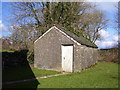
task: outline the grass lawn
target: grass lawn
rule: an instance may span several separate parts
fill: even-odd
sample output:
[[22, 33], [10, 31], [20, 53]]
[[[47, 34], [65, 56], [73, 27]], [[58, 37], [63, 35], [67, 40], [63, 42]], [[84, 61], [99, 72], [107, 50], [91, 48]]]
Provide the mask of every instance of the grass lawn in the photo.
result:
[[61, 72], [59, 72], [49, 70], [43, 70], [31, 67], [31, 69], [28, 65], [27, 68], [25, 65], [24, 67], [10, 68], [3, 70], [3, 74], [2, 72], [3, 78], [3, 82], [8, 81], [22, 80], [26, 79], [30, 79], [31, 78], [44, 76], [57, 74]]
[[13, 52], [15, 51], [9, 50], [0, 50], [0, 52]]
[[[44, 79], [39, 79], [38, 81], [40, 84], [36, 87], [39, 88], [118, 88], [118, 64], [114, 63], [111, 63], [99, 62], [97, 65], [93, 66], [90, 68], [84, 71], [77, 73], [67, 74], [65, 75], [52, 77]], [[31, 88], [32, 86], [32, 84], [34, 81], [35, 80], [27, 82], [22, 83], [18, 83], [14, 84], [5, 85], [5, 87], [17, 87], [21, 88], [26, 87]]]

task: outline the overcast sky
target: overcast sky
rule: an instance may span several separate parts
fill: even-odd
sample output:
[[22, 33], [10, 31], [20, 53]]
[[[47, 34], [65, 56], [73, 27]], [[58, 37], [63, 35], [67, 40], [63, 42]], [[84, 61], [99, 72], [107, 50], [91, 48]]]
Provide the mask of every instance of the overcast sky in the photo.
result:
[[[99, 32], [102, 37], [103, 40], [97, 40], [96, 43], [99, 48], [111, 48], [115, 45], [117, 45], [118, 37], [118, 32], [116, 31], [114, 26], [117, 26], [115, 22], [114, 23], [115, 19], [116, 15], [115, 17], [117, 11], [116, 6], [117, 6], [117, 2], [94, 2], [100, 10], [104, 11], [106, 15], [109, 20], [108, 27], [105, 29], [103, 29]], [[10, 31], [9, 33], [8, 28], [10, 27], [9, 25], [10, 21], [9, 23], [10, 10], [11, 11], [8, 3], [2, 3], [2, 9], [0, 8], [2, 12], [0, 13], [2, 13], [2, 17], [0, 17], [0, 37], [2, 36], [6, 36], [10, 35]]]

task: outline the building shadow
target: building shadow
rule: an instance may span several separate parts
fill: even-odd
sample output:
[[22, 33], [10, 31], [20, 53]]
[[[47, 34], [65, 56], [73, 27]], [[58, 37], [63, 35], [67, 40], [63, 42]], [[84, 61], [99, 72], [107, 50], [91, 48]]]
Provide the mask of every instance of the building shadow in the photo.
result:
[[[11, 88], [34, 88], [34, 90], [36, 90], [38, 85], [40, 84], [36, 78], [35, 75], [32, 70], [30, 65], [29, 64], [27, 60], [27, 54], [28, 50], [19, 50], [21, 51], [9, 52], [2, 52], [2, 89]], [[28, 80], [29, 78], [30, 81], [20, 82], [18, 82], [15, 81]], [[11, 83], [10, 85], [10, 82], [16, 82], [16, 83]], [[32, 80], [31, 80], [30, 79], [34, 79]]]

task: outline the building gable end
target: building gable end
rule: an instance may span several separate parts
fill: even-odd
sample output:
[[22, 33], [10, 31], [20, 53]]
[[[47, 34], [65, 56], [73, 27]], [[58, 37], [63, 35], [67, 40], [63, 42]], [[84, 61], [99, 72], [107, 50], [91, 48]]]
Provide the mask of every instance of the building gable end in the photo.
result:
[[68, 35], [64, 32], [55, 26], [54, 26], [49, 29], [41, 36], [33, 43], [35, 43], [40, 39], [43, 37], [53, 29], [55, 28], [56, 29], [61, 33], [63, 34], [68, 38], [74, 42], [79, 45], [81, 45], [81, 44]]

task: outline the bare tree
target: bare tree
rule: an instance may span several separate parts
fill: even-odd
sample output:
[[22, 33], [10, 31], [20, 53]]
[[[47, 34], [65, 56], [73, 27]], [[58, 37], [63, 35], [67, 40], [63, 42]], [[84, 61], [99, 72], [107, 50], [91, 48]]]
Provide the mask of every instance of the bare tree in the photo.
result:
[[11, 43], [9, 39], [10, 38], [2, 38], [1, 40], [0, 38], [1, 44], [3, 46], [1, 46], [3, 50], [10, 50]]
[[12, 4], [13, 10], [13, 15], [15, 23], [15, 25], [12, 36], [11, 35], [12, 39], [24, 44], [25, 48], [28, 48], [31, 42], [33, 43], [35, 39], [39, 37], [41, 35], [50, 27], [54, 24], [56, 24], [60, 25], [66, 29], [78, 35], [78, 36], [83, 35], [84, 37], [89, 39], [94, 43], [99, 37], [98, 31], [104, 28], [105, 28], [107, 22], [106, 18], [103, 13], [96, 9], [95, 6], [89, 3], [85, 2], [46, 2], [17, 2]]
[[95, 42], [99, 37], [100, 39], [100, 36], [98, 32], [102, 29], [106, 27], [107, 25], [108, 20], [106, 18], [105, 14], [102, 12], [96, 9], [95, 8], [92, 12], [90, 11], [82, 18], [80, 24], [79, 25], [81, 33], [82, 31], [83, 36], [87, 38], [93, 42], [94, 44]]
[[34, 42], [37, 37], [36, 35], [38, 34], [36, 34], [37, 32], [36, 28], [32, 25], [28, 24], [30, 25], [26, 25], [22, 26], [24, 25], [20, 26], [13, 26], [12, 36], [11, 34], [10, 38], [11, 42], [13, 42], [14, 47], [16, 45], [18, 45], [19, 49], [20, 48], [28, 49], [32, 47], [30, 46], [32, 46]]

